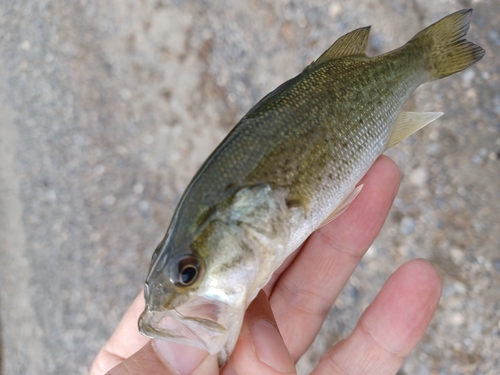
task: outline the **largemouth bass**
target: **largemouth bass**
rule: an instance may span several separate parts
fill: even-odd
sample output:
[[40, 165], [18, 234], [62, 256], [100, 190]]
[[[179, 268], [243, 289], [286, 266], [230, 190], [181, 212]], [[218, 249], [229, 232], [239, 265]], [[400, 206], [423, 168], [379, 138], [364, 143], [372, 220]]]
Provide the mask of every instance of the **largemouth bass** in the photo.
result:
[[342, 37], [297, 76], [284, 83], [257, 103], [241, 120], [204, 163], [187, 188], [176, 210], [166, 235], [154, 252], [145, 284], [146, 308], [139, 320], [140, 331], [148, 337], [170, 340], [203, 348], [213, 354], [219, 353], [220, 363], [224, 363], [234, 348], [246, 308], [280, 265], [313, 231], [345, 210], [361, 188], [355, 186], [383, 152], [435, 119], [443, 113], [413, 113], [400, 111], [408, 97], [420, 84], [445, 77], [469, 67], [484, 56], [484, 49], [464, 39], [469, 27], [472, 10], [461, 10], [446, 17], [415, 35], [406, 45], [380, 56], [367, 58], [366, 51], [370, 27], [360, 28]]

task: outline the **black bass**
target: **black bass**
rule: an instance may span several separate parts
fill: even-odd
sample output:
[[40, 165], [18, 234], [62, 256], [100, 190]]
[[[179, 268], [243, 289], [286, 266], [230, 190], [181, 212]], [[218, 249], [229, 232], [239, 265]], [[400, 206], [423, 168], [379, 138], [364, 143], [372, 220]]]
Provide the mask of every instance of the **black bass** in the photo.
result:
[[146, 308], [139, 320], [140, 331], [148, 337], [170, 340], [203, 348], [213, 354], [219, 353], [220, 363], [224, 363], [234, 348], [241, 326], [245, 309], [279, 266], [314, 230], [339, 215], [362, 189], [356, 185], [383, 152], [435, 119], [443, 113], [412, 113], [400, 111], [409, 96], [420, 84], [442, 78], [465, 69], [482, 58], [485, 52], [482, 48], [464, 39], [469, 27], [472, 10], [461, 10], [446, 17], [418, 33], [403, 47], [377, 57], [366, 57], [366, 51], [370, 27], [360, 28], [342, 37], [302, 72], [267, 95], [250, 110], [204, 163], [187, 188], [177, 208], [165, 237], [154, 252], [145, 284]]

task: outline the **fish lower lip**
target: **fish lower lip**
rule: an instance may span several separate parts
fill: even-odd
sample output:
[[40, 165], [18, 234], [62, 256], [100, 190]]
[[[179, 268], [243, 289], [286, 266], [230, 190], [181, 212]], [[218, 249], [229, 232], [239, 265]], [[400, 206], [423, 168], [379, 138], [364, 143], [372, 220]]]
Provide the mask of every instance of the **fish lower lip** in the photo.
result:
[[180, 314], [176, 310], [156, 311], [151, 311], [146, 308], [139, 320], [139, 329], [142, 334], [155, 339], [167, 340], [179, 343], [198, 347], [206, 350], [212, 354], [214, 354], [220, 351], [227, 337], [227, 329], [222, 325], [212, 320], [195, 317], [186, 317]]

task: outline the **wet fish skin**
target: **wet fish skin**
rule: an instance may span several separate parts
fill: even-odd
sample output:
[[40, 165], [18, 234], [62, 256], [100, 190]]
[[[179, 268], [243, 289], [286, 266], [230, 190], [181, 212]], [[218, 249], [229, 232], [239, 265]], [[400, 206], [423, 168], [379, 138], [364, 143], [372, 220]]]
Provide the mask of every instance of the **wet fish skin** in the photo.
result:
[[383, 152], [440, 115], [401, 112], [401, 108], [411, 93], [422, 83], [445, 77], [468, 67], [483, 57], [485, 50], [464, 39], [470, 24], [471, 10], [463, 10], [452, 14], [423, 30], [402, 47], [383, 55], [371, 58], [365, 55], [370, 27], [358, 29], [342, 37], [301, 73], [266, 96], [249, 111], [200, 168], [183, 195], [165, 237], [155, 251], [145, 285], [146, 308], [139, 321], [140, 331], [150, 337], [167, 339], [201, 347], [218, 354], [222, 364], [229, 356], [236, 341], [246, 307], [286, 257], [331, 215], [335, 216], [347, 206], [354, 196], [354, 187]]

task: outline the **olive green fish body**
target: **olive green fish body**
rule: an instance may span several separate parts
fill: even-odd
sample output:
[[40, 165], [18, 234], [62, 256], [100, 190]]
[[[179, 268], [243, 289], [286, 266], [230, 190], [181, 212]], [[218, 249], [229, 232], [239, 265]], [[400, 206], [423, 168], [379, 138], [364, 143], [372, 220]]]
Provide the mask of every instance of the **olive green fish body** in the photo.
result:
[[151, 337], [164, 338], [202, 347], [214, 353], [218, 352], [222, 364], [230, 353], [236, 341], [245, 309], [286, 257], [331, 215], [336, 216], [345, 209], [359, 191], [355, 186], [375, 161], [385, 150], [438, 117], [439, 113], [409, 113], [400, 111], [409, 96], [422, 83], [447, 76], [464, 69], [482, 58], [484, 50], [464, 39], [470, 22], [470, 9], [453, 14], [421, 31], [404, 46], [381, 56], [369, 58], [365, 53], [370, 28], [361, 28], [342, 37], [298, 76], [286, 82], [264, 98], [249, 111], [201, 167], [183, 195], [166, 236], [155, 252], [145, 288], [147, 307], [140, 320], [140, 331]]
[[[309, 208], [312, 204], [327, 207], [326, 212], [332, 212], [330, 201], [338, 204], [348, 188], [360, 179], [378, 156], [384, 151], [390, 134], [390, 127], [410, 94], [427, 76], [422, 57], [409, 48], [403, 49], [375, 58], [349, 56], [328, 61], [317, 67], [310, 68], [294, 79], [286, 83], [278, 95], [270, 97], [248, 113], [202, 167], [187, 191], [179, 208], [177, 220], [179, 244], [188, 240], [199, 226], [199, 218], [208, 214], [211, 207], [231, 196], [240, 188], [257, 184], [269, 184], [272, 188], [285, 192], [287, 202]], [[324, 199], [318, 200], [317, 193], [323, 189], [325, 193]]]

